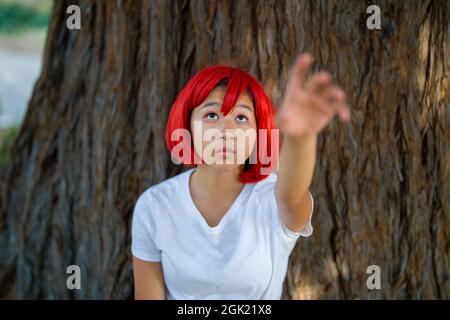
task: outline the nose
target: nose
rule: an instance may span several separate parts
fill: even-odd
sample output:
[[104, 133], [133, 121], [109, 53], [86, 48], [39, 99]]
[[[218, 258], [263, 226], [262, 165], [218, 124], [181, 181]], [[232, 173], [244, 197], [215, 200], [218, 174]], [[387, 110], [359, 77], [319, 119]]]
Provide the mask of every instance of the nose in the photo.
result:
[[227, 138], [228, 139], [233, 139], [235, 135], [236, 124], [231, 115], [231, 114], [226, 115], [228, 116], [222, 117], [221, 123], [220, 121], [219, 129], [222, 133], [222, 136]]

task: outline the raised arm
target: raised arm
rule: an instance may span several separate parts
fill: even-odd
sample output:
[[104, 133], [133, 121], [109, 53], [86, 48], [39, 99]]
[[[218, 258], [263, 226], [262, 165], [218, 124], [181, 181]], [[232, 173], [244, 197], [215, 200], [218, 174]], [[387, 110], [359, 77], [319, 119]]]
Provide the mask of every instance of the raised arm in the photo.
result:
[[279, 213], [288, 228], [296, 232], [301, 231], [308, 221], [312, 205], [309, 190], [312, 180], [316, 158], [317, 136], [337, 113], [342, 121], [348, 122], [350, 118], [350, 113], [344, 91], [333, 83], [331, 75], [327, 72], [322, 71], [314, 74], [307, 79], [307, 75], [313, 62], [313, 57], [307, 53], [299, 56], [291, 71], [290, 76], [282, 102], [277, 115], [278, 126], [283, 135], [283, 143], [280, 153], [278, 178], [275, 188], [275, 194]]

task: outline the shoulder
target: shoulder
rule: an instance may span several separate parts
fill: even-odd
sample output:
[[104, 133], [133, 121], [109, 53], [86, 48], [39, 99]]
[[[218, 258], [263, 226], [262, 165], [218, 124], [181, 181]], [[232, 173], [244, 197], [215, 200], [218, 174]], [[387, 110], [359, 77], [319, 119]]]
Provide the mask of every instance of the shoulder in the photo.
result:
[[140, 195], [138, 201], [153, 201], [164, 198], [168, 197], [173, 199], [174, 196], [179, 193], [180, 189], [183, 185], [186, 180], [190, 170], [188, 169], [174, 176], [153, 185], [144, 190]]
[[174, 208], [172, 207], [184, 201], [177, 201], [177, 197], [182, 197], [182, 189], [187, 178], [188, 170], [186, 170], [174, 176], [153, 185], [144, 190], [138, 197], [135, 203], [134, 210], [134, 215], [142, 215], [146, 217], [151, 216], [160, 215], [159, 212], [163, 212]]
[[165, 217], [167, 212], [172, 210], [178, 210], [176, 206], [182, 203], [183, 201], [177, 201], [177, 197], [182, 197], [182, 191], [181, 193], [186, 176], [190, 170], [186, 170], [172, 177], [150, 186], [141, 193], [136, 200], [133, 211], [133, 220], [134, 224], [144, 223], [145, 224], [156, 225], [156, 221], [159, 221]]
[[278, 177], [277, 173], [270, 173], [267, 177], [260, 181], [255, 184], [254, 188], [255, 192], [256, 192], [260, 194], [264, 194], [267, 192], [273, 191]]

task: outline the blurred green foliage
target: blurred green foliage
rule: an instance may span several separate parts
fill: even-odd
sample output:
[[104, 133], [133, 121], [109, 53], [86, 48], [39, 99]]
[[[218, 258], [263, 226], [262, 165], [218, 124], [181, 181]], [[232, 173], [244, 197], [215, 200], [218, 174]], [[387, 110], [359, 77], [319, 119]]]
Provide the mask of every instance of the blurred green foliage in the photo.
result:
[[9, 160], [10, 156], [10, 150], [11, 146], [19, 132], [19, 126], [14, 126], [9, 128], [1, 130], [0, 131], [0, 170], [3, 169], [6, 164]]
[[0, 32], [5, 33], [17, 33], [29, 29], [46, 28], [49, 22], [50, 13], [52, 2], [48, 0], [17, 0], [13, 1], [9, 0], [0, 0]]

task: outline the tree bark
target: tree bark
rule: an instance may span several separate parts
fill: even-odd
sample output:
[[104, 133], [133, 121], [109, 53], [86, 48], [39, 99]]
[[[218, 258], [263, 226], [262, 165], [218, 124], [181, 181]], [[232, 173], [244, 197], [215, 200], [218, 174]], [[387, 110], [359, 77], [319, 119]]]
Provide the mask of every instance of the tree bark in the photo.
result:
[[[165, 124], [170, 106], [183, 86], [197, 70], [215, 63], [229, 63], [247, 70], [259, 79], [276, 105], [280, 101], [292, 63], [300, 51], [311, 51], [316, 58], [316, 69], [327, 69], [348, 93], [353, 119], [348, 127], [335, 122], [320, 135], [317, 163], [312, 191], [315, 201], [313, 237], [299, 240], [291, 257], [283, 299], [344, 298], [348, 299], [407, 298], [449, 298], [450, 288], [449, 118], [449, 1], [375, 1], [381, 8], [381, 30], [368, 30], [366, 8], [374, 2], [350, 1], [72, 1], [55, 1], [48, 33], [43, 67], [30, 101], [27, 114], [12, 150], [12, 159], [2, 174], [0, 190], [0, 298], [53, 299], [125, 299], [133, 297], [130, 240], [131, 214], [138, 195], [150, 186], [183, 171], [172, 163], [164, 143]], [[75, 264], [81, 267], [82, 290], [67, 290], [66, 267]], [[72, 3], [81, 7], [81, 30], [68, 30], [66, 9]], [[368, 265], [379, 265], [381, 272], [381, 290], [369, 290], [366, 285]]]

